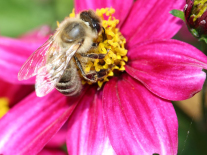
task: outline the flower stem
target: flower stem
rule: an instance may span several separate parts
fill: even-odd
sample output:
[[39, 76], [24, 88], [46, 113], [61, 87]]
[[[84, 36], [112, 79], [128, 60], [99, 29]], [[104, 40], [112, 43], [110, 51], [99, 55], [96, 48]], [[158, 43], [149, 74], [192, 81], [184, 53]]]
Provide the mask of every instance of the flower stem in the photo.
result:
[[203, 86], [202, 95], [202, 105], [203, 117], [203, 121], [206, 126], [207, 124], [206, 125], [207, 121], [207, 113], [206, 100], [206, 96], [205, 98], [206, 94], [207, 90], [206, 92], [207, 85], [207, 81], [206, 79]]
[[[207, 127], [207, 112], [206, 101], [206, 97], [207, 89], [206, 91], [207, 87], [207, 80], [206, 78], [203, 86], [202, 95], [201, 101], [202, 103], [203, 120], [204, 128], [205, 130]], [[202, 43], [202, 50], [205, 55], [207, 55], [207, 46], [205, 42], [203, 40]], [[207, 72], [206, 70], [205, 70], [204, 71], [206, 74]]]

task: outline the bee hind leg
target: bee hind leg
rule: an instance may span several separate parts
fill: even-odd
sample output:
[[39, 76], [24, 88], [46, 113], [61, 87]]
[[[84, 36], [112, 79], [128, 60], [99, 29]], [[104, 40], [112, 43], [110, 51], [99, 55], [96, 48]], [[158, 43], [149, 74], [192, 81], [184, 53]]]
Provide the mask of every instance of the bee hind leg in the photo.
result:
[[109, 69], [101, 69], [103, 70], [98, 71], [100, 72], [92, 71], [88, 73], [84, 73], [86, 72], [82, 73], [82, 75], [86, 80], [87, 80], [93, 83], [95, 83], [99, 80], [101, 80], [105, 78], [108, 74], [109, 73]]

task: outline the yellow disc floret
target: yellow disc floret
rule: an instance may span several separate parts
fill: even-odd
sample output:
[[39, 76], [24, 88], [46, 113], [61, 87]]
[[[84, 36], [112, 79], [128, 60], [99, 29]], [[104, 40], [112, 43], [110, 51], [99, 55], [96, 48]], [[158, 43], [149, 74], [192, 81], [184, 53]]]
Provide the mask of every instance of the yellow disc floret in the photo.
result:
[[9, 101], [8, 98], [0, 98], [0, 118], [4, 115], [6, 114], [9, 109], [8, 105]]
[[[123, 37], [120, 31], [117, 27], [119, 20], [114, 17], [113, 14], [115, 13], [115, 9], [111, 8], [101, 8], [103, 9], [98, 9], [97, 8], [96, 13], [102, 20], [102, 25], [104, 29], [99, 35], [97, 39], [93, 41], [97, 43], [98, 43], [98, 48], [96, 51], [97, 54], [106, 54], [106, 56], [102, 59], [91, 59], [91, 61], [88, 61], [86, 65], [83, 66], [85, 72], [88, 73], [95, 70], [96, 72], [100, 72], [102, 69], [107, 70], [108, 74], [101, 79], [97, 81], [99, 87], [102, 87], [103, 83], [110, 80], [107, 78], [115, 75], [115, 72], [120, 71], [122, 72], [125, 71], [125, 65], [128, 60], [127, 53], [128, 52], [125, 48], [126, 39]], [[70, 15], [70, 17], [74, 17], [75, 16], [74, 9], [73, 11]], [[82, 83], [84, 84], [86, 83], [91, 84], [90, 82], [86, 81], [83, 79]], [[104, 30], [105, 32], [106, 37], [104, 40], [103, 36]]]
[[72, 13], [69, 14], [70, 19], [71, 18], [75, 17], [75, 8], [74, 10], [73, 8]]

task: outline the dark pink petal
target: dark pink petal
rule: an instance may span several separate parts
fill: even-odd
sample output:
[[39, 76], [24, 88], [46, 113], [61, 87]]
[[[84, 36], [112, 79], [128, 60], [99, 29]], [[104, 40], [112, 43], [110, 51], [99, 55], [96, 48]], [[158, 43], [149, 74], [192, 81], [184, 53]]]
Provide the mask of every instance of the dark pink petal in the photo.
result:
[[38, 155], [66, 155], [68, 154], [63, 151], [59, 149], [55, 149], [43, 148], [45, 149], [41, 150], [42, 151], [37, 154]]
[[129, 76], [126, 76], [121, 80], [114, 78], [107, 82], [104, 88], [103, 95], [103, 99], [104, 119], [107, 130], [111, 144], [115, 151], [119, 155], [130, 154], [151, 155], [154, 153], [165, 155], [177, 155], [178, 135], [178, 124], [175, 111], [171, 103], [156, 96], [149, 91], [140, 83]]
[[129, 62], [126, 66], [126, 71], [133, 77], [138, 80], [142, 83], [151, 91], [157, 95], [163, 98], [170, 100], [183, 100], [192, 97], [195, 93], [199, 92], [202, 88], [206, 75], [202, 70], [203, 68], [207, 69], [207, 57], [200, 51], [194, 47], [188, 44], [179, 41], [173, 40], [158, 40], [156, 41], [149, 41], [142, 44], [139, 44], [130, 49], [129, 50]]
[[10, 110], [0, 121], [0, 154], [8, 155], [23, 154], [37, 154], [46, 144], [57, 131], [58, 131], [68, 118], [74, 109], [78, 102], [78, 98], [67, 98], [61, 94], [54, 90], [53, 92], [44, 97], [40, 98], [36, 97], [36, 93], [33, 93]]
[[69, 120], [69, 126], [67, 138], [67, 145], [68, 151], [70, 155], [84, 155], [82, 154], [91, 155], [98, 155], [105, 154], [109, 155], [114, 154], [114, 152], [111, 146], [108, 138], [107, 133], [104, 127], [103, 119], [102, 100], [102, 92], [97, 92], [96, 88], [92, 88], [87, 91], [87, 92], [84, 97], [83, 97], [75, 110]]
[[129, 48], [130, 47], [139, 42], [145, 40], [158, 38], [159, 39], [170, 38], [174, 36], [181, 27], [182, 23], [180, 19], [170, 14], [169, 11], [173, 9], [183, 9], [185, 2], [184, 0], [149, 0], [151, 1], [143, 0], [139, 0], [134, 3], [134, 4], [129, 14], [125, 23], [121, 29], [121, 31], [126, 38], [128, 43]]
[[20, 101], [29, 94], [33, 91], [34, 91], [34, 86], [30, 85], [24, 85], [12, 84], [8, 82], [6, 82], [0, 79], [0, 97], [7, 97], [9, 100], [9, 105], [11, 106], [19, 102]]
[[53, 148], [57, 147], [61, 147], [62, 146], [66, 143], [66, 139], [67, 131], [66, 129], [62, 129], [62, 128], [51, 138], [53, 139], [49, 139], [51, 140], [47, 143], [47, 145], [45, 146]]
[[107, 8], [105, 7], [111, 8], [111, 7], [115, 9], [115, 13], [114, 15], [118, 20], [119, 18], [120, 23], [122, 23], [128, 14], [132, 6], [133, 2], [133, 0], [123, 0], [125, 1], [117, 0], [89, 0], [91, 1], [85, 0], [75, 0], [75, 10], [78, 14], [81, 11], [90, 9], [97, 10], [95, 9]]
[[18, 81], [17, 76], [20, 69], [23, 64], [34, 51], [45, 42], [41, 41], [35, 42], [28, 42], [16, 39], [9, 38], [5, 37], [0, 37], [0, 70], [1, 70], [0, 74], [0, 78], [6, 81], [13, 83], [34, 83], [34, 78], [32, 79], [27, 80], [23, 81]]

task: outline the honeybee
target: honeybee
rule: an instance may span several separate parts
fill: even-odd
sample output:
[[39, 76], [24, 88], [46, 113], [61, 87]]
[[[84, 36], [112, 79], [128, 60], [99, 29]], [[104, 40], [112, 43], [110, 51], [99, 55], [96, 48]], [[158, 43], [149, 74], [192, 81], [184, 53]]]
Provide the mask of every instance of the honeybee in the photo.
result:
[[78, 95], [81, 91], [82, 87], [81, 78], [79, 72], [80, 72], [84, 79], [94, 83], [98, 80], [104, 78], [107, 74], [107, 70], [103, 70], [99, 72], [93, 71], [88, 72], [90, 73], [85, 73], [83, 68], [82, 63], [88, 61], [88, 59], [103, 59], [105, 56], [105, 54], [87, 53], [92, 50], [92, 51], [97, 48], [98, 44], [94, 42], [97, 38], [101, 32], [104, 38], [106, 38], [105, 31], [102, 26], [101, 19], [96, 15], [94, 11], [88, 10], [79, 13], [76, 17], [72, 18], [67, 18], [62, 22], [60, 24], [53, 35], [40, 47], [33, 53], [23, 65], [20, 70], [18, 74], [18, 80], [24, 80], [36, 75], [36, 81], [35, 88], [37, 96], [41, 97], [44, 96], [50, 92], [55, 88], [61, 93], [68, 96], [73, 96]]

